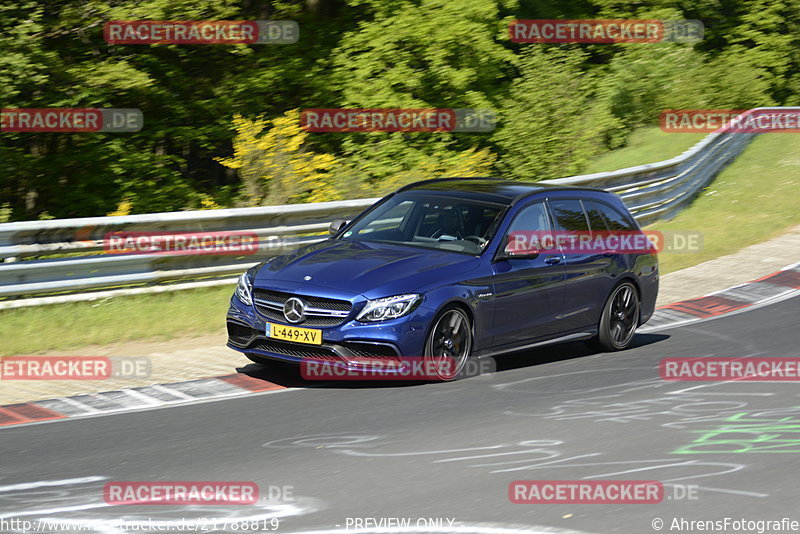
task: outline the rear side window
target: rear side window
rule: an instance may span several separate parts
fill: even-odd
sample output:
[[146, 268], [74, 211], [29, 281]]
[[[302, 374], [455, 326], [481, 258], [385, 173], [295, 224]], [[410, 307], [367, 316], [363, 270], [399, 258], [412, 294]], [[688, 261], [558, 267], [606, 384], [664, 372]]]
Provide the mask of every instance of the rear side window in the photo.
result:
[[588, 231], [589, 227], [580, 200], [567, 199], [565, 200], [551, 200], [550, 203], [556, 223], [560, 230], [569, 231]]
[[585, 212], [590, 223], [591, 232], [604, 232], [609, 230], [604, 217], [597, 203], [584, 200], [582, 202]]
[[606, 204], [592, 201], [588, 203], [599, 210], [602, 214], [610, 231], [635, 231], [636, 227], [632, 223], [627, 216], [623, 214], [618, 210]]

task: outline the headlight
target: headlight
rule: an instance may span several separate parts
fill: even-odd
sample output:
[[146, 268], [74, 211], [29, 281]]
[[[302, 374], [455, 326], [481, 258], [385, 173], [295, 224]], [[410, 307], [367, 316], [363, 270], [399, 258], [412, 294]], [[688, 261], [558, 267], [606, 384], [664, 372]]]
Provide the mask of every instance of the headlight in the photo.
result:
[[356, 318], [356, 320], [366, 322], [372, 322], [401, 317], [412, 311], [421, 300], [421, 296], [417, 294], [407, 294], [367, 301], [365, 307]]
[[251, 294], [252, 284], [251, 271], [249, 270], [240, 276], [235, 293], [238, 299], [243, 303], [248, 306], [252, 305], [252, 299]]

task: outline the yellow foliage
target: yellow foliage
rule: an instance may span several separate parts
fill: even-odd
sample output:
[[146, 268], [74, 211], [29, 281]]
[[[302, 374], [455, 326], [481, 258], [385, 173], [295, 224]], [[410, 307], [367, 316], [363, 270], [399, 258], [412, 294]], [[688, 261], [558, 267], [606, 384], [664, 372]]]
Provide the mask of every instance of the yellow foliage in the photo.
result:
[[233, 143], [234, 155], [230, 158], [216, 158], [222, 165], [236, 170], [243, 182], [249, 205], [269, 205], [300, 202], [315, 202], [339, 199], [328, 171], [332, 170], [336, 163], [335, 157], [328, 154], [316, 154], [305, 148], [304, 144], [309, 133], [301, 128], [299, 120], [299, 110], [295, 109], [287, 112], [281, 117], [270, 120], [259, 118], [252, 120], [237, 114], [232, 120], [237, 133]]
[[4, 223], [9, 221], [11, 217], [12, 213], [12, 208], [10, 207], [10, 203], [5, 203], [0, 206], [0, 223]]
[[132, 202], [128, 199], [124, 199], [120, 201], [115, 211], [107, 213], [107, 216], [125, 216], [130, 214], [133, 206]]
[[203, 195], [203, 198], [201, 198], [201, 207], [198, 209], [202, 210], [219, 209], [222, 207], [216, 203], [211, 197], [207, 195]]

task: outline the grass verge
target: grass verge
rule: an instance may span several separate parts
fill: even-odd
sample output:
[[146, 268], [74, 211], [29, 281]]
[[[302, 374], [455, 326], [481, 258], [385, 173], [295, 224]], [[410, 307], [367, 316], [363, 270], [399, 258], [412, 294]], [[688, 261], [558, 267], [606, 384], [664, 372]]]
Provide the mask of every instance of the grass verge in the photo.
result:
[[225, 332], [225, 316], [235, 284], [216, 287], [105, 299], [94, 302], [78, 302], [0, 311], [0, 355], [36, 354], [81, 348], [93, 345], [107, 345], [122, 342], [149, 341], [162, 341], [174, 338], [221, 333]]
[[703, 246], [701, 252], [661, 254], [659, 258], [662, 274], [692, 266], [714, 258], [733, 253], [743, 248], [777, 236], [790, 227], [800, 223], [800, 136], [790, 133], [768, 133], [756, 137], [740, 156], [717, 177], [690, 206], [669, 221], [659, 221], [647, 228], [652, 230], [667, 231], [699, 231], [703, 233]]
[[631, 135], [626, 146], [602, 155], [584, 169], [580, 174], [587, 174], [611, 171], [670, 159], [679, 155], [694, 145], [708, 134], [702, 133], [667, 133], [656, 127], [636, 129]]

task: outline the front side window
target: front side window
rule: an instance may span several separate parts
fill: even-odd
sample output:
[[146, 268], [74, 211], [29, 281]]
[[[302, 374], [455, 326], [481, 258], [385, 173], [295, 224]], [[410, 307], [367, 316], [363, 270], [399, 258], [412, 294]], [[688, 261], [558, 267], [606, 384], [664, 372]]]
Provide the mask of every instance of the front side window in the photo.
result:
[[508, 255], [521, 255], [537, 253], [541, 250], [542, 244], [550, 233], [550, 222], [546, 207], [543, 201], [537, 201], [521, 209], [513, 219], [507, 231], [501, 244], [502, 250]]
[[548, 215], [545, 206], [543, 202], [537, 202], [524, 208], [517, 214], [509, 227], [507, 234], [511, 234], [514, 232], [545, 232], [550, 230]]

